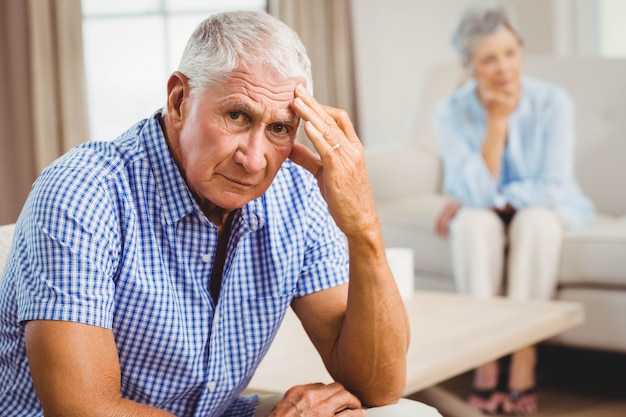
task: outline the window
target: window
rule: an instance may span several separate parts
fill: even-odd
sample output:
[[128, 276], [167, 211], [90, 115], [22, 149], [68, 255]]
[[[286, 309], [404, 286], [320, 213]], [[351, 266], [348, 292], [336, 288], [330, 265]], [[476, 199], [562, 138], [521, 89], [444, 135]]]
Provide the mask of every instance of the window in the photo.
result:
[[166, 98], [166, 84], [169, 74], [176, 69], [187, 39], [200, 21], [212, 13], [236, 9], [266, 10], [266, 0], [82, 0], [84, 51], [91, 140], [112, 140], [136, 122], [146, 117], [164, 105]]
[[626, 57], [626, 25], [623, 24], [626, 17], [626, 1], [622, 0], [598, 0], [598, 31], [599, 51], [600, 55], [607, 57]]

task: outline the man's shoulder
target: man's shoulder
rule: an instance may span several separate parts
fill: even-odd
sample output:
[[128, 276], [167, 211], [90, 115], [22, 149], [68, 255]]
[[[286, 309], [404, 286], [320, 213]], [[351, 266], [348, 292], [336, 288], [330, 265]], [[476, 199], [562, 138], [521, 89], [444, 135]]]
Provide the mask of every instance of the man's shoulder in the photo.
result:
[[71, 181], [74, 177], [83, 175], [90, 176], [95, 176], [101, 180], [123, 177], [122, 172], [135, 162], [145, 159], [145, 150], [140, 140], [143, 123], [139, 122], [116, 139], [111, 141], [92, 141], [81, 144], [73, 148], [53, 162], [45, 169], [44, 173], [53, 172], [58, 176], [64, 176], [66, 181]]
[[136, 136], [123, 136], [113, 141], [107, 142], [89, 142], [76, 146], [49, 165], [35, 181], [28, 199], [32, 205], [27, 205], [41, 215], [47, 216], [56, 213], [69, 213], [73, 210], [79, 213], [85, 213], [90, 207], [95, 211], [100, 212], [106, 208], [110, 210], [119, 204], [121, 200], [129, 197], [132, 185], [138, 182], [137, 173], [144, 171], [136, 165], [145, 159], [143, 149]]

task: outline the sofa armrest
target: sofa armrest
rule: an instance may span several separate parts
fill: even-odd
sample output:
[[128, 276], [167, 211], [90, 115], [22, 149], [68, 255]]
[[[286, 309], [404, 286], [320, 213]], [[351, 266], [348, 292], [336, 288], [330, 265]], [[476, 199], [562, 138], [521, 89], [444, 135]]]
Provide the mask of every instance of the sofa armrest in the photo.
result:
[[0, 277], [3, 271], [6, 260], [9, 253], [10, 248], [12, 241], [13, 232], [15, 225], [13, 224], [9, 224], [0, 226]]

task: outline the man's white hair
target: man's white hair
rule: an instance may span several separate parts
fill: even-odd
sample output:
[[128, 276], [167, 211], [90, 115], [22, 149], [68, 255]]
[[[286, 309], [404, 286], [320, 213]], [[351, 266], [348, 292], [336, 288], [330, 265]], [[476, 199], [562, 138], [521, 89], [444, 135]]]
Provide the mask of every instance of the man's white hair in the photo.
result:
[[221, 82], [234, 70], [240, 68], [247, 68], [253, 65], [260, 64], [276, 70], [279, 75], [288, 78], [298, 78], [304, 81], [306, 89], [312, 92], [311, 64], [305, 48], [295, 31], [276, 18], [264, 12], [256, 11], [232, 11], [212, 15], [200, 23], [188, 41], [178, 69], [188, 78], [192, 93], [201, 91], [208, 86]]

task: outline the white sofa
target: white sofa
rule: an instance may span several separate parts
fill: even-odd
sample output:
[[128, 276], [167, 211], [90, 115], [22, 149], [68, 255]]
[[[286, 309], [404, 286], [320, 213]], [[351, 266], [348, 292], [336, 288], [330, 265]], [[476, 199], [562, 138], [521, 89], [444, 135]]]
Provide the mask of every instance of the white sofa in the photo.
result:
[[[587, 228], [566, 232], [563, 244], [556, 299], [584, 302], [587, 318], [584, 324], [558, 337], [553, 341], [572, 346], [626, 352], [626, 326], [622, 323], [626, 314], [626, 148], [626, 60], [613, 60], [593, 58], [526, 57], [524, 73], [556, 83], [568, 90], [575, 102], [577, 138], [576, 175], [583, 190], [593, 201], [599, 214], [595, 222]], [[433, 108], [458, 86], [462, 76], [461, 69], [455, 63], [434, 68], [420, 92], [411, 136], [403, 143], [367, 150], [368, 171], [382, 222], [387, 247], [408, 247], [414, 250], [417, 288], [455, 291], [448, 240], [433, 235], [434, 220], [447, 198], [442, 192], [442, 170], [433, 123]]]
[[9, 224], [0, 226], [0, 278], [2, 275], [12, 241], [12, 237], [14, 228], [14, 224]]

